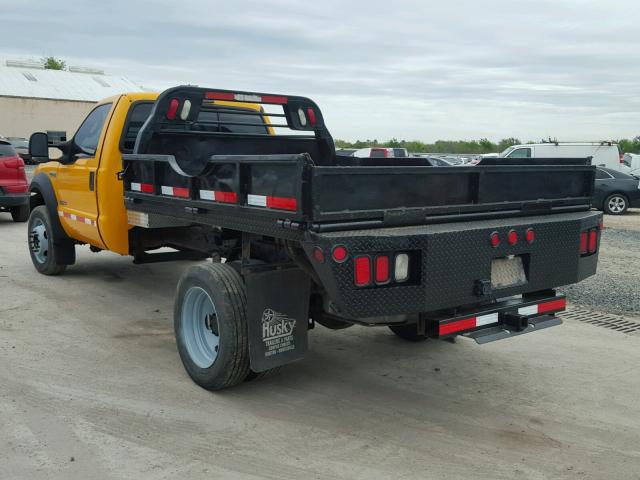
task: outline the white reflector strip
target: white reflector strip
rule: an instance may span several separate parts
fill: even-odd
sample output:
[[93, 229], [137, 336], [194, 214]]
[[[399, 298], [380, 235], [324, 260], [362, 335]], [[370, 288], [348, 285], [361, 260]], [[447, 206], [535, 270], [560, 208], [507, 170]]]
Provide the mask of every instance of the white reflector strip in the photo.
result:
[[131, 189], [134, 191], [141, 191], [141, 184], [139, 183], [133, 183], [133, 182], [129, 185], [131, 185]]
[[168, 195], [172, 196], [173, 194], [173, 187], [169, 186], [161, 186], [161, 193], [164, 195]]
[[247, 202], [249, 205], [265, 207], [267, 206], [267, 197], [262, 195], [258, 195], [250, 194], [248, 195], [247, 196]]
[[522, 315], [528, 316], [531, 315], [536, 315], [538, 312], [538, 305], [530, 305], [532, 306], [521, 307], [518, 309], [518, 313]]
[[215, 192], [213, 191], [205, 190], [201, 190], [199, 191], [200, 195], [200, 198], [206, 200], [215, 201]]
[[262, 97], [257, 95], [253, 95], [241, 94], [238, 93], [234, 96], [236, 101], [245, 102], [254, 102], [261, 103], [262, 101]]
[[498, 312], [479, 316], [476, 317], [476, 327], [482, 326], [490, 324], [497, 323], [498, 321]]

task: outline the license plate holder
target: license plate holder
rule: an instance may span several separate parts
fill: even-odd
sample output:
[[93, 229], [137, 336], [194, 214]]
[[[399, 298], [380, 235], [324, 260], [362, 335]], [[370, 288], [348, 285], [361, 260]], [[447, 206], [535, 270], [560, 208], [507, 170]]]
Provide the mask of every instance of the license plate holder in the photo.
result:
[[498, 289], [523, 285], [527, 283], [527, 278], [524, 263], [522, 256], [508, 256], [510, 257], [496, 258], [492, 259], [491, 268], [491, 285], [493, 289]]

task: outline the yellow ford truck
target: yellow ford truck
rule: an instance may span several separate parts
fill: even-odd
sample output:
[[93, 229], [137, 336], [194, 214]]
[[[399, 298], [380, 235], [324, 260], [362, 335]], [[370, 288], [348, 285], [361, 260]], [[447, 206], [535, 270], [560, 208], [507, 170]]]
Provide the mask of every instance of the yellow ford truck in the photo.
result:
[[427, 158], [359, 158], [338, 156], [318, 105], [304, 97], [179, 86], [158, 94], [144, 93], [126, 94], [104, 100], [90, 112], [72, 139], [58, 146], [63, 156], [51, 162], [47, 134], [35, 132], [30, 139], [30, 154], [39, 164], [30, 186], [29, 251], [36, 270], [47, 275], [58, 275], [75, 262], [75, 249], [82, 245], [132, 256], [135, 263], [189, 259], [202, 261], [186, 269], [176, 289], [174, 320], [177, 348], [186, 371], [197, 384], [213, 390], [231, 386], [305, 357], [308, 332], [317, 323], [333, 330], [358, 325], [387, 327], [404, 340], [447, 339], [462, 335], [482, 344], [558, 325], [567, 300], [553, 289], [579, 281], [595, 273], [601, 232], [601, 214], [590, 210], [595, 172], [588, 159], [519, 159], [490, 159], [477, 166], [437, 167]]

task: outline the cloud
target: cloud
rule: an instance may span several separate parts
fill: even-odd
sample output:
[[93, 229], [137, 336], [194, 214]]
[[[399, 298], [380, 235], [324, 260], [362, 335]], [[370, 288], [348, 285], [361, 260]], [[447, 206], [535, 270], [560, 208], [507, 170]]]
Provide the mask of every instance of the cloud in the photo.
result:
[[640, 68], [635, 60], [639, 45], [634, 32], [640, 19], [640, 5], [632, 1], [589, 2], [564, 0], [552, 1], [425, 2], [416, 0], [353, 2], [246, 1], [226, 2], [194, 1], [93, 2], [74, 0], [62, 2], [0, 0], [3, 16], [3, 51], [20, 55], [57, 55], [73, 63], [96, 65], [149, 87], [164, 88], [181, 82], [217, 87], [306, 95], [318, 100], [334, 136], [341, 138], [402, 138], [432, 141], [438, 138], [516, 137], [533, 140], [548, 136], [571, 139], [599, 139], [639, 135]]

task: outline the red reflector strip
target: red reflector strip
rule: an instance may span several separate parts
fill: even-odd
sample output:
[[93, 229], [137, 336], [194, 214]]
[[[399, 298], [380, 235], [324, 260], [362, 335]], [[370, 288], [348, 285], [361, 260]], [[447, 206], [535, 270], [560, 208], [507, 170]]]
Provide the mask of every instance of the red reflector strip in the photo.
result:
[[498, 323], [499, 320], [498, 313], [491, 313], [489, 314], [481, 315], [451, 322], [439, 325], [439, 334], [440, 336], [452, 333], [475, 328], [478, 327]]
[[214, 201], [222, 203], [237, 203], [237, 194], [234, 192], [228, 192], [205, 190], [200, 190], [199, 193], [201, 199], [206, 200]]
[[476, 327], [476, 317], [465, 319], [452, 322], [445, 324], [441, 324], [439, 327], [439, 334], [444, 335], [464, 330], [471, 329]]
[[565, 310], [566, 308], [566, 301], [565, 297], [560, 299], [556, 300], [539, 304], [538, 307], [538, 313], [543, 313], [556, 311]]
[[559, 299], [534, 305], [525, 306], [518, 309], [518, 313], [522, 315], [529, 316], [552, 312], [560, 311], [566, 309], [566, 299], [564, 298]]
[[58, 211], [59, 216], [88, 225], [92, 226], [96, 226], [96, 221], [93, 220], [85, 217], [76, 215], [61, 211]]
[[246, 196], [248, 205], [278, 209], [296, 211], [297, 209], [297, 202], [296, 198], [288, 197], [281, 197], [258, 195], [250, 194]]
[[277, 197], [267, 196], [267, 207], [270, 208], [281, 209], [293, 211], [297, 211], [297, 202], [296, 198], [282, 197]]
[[136, 191], [144, 193], [153, 193], [154, 191], [154, 187], [152, 184], [142, 183], [136, 183], [132, 182], [130, 185], [132, 191]]
[[177, 197], [188, 198], [190, 197], [190, 193], [188, 188], [168, 186], [161, 186], [161, 194], [165, 195]]
[[266, 95], [262, 96], [253, 94], [247, 94], [228, 92], [205, 92], [205, 98], [213, 100], [219, 100], [260, 103], [271, 104], [288, 104], [288, 98], [283, 96]]
[[223, 100], [234, 101], [235, 99], [235, 94], [230, 92], [206, 92], [205, 94], [205, 98], [215, 100]]
[[288, 102], [288, 98], [283, 96], [263, 96], [262, 99], [262, 103], [273, 104], [287, 104]]

